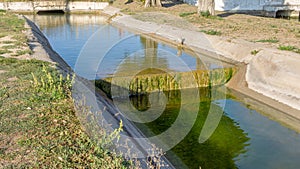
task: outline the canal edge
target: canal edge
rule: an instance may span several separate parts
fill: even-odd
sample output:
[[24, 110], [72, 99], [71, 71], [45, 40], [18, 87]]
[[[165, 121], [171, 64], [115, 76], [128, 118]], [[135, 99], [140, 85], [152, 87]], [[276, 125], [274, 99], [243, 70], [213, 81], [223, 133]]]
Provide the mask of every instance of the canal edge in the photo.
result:
[[[243, 77], [238, 79], [244, 83], [238, 83], [234, 85], [231, 81], [226, 85], [229, 89], [237, 91], [246, 96], [250, 97], [275, 109], [281, 112], [281, 115], [275, 114], [268, 114], [267, 116], [272, 119], [279, 122], [300, 133], [300, 109], [295, 108], [285, 100], [277, 97], [283, 93], [276, 93], [273, 95], [267, 95], [263, 89], [257, 89], [255, 85], [256, 81], [252, 78], [256, 76], [252, 74], [250, 78], [249, 73], [252, 67], [259, 64], [263, 54], [270, 53], [268, 57], [263, 60], [267, 65], [271, 57], [289, 56], [294, 57], [298, 55], [294, 53], [261, 47], [254, 43], [238, 39], [236, 40], [229, 40], [225, 38], [205, 35], [213, 45], [214, 49], [206, 49], [199, 45], [195, 45], [192, 41], [189, 43], [185, 43], [185, 47], [190, 47], [196, 50], [196, 52], [202, 53], [214, 58], [218, 58], [222, 61], [228, 62], [238, 67], [238, 73]], [[163, 34], [157, 31], [163, 27], [158, 24], [141, 21], [135, 19], [129, 15], [126, 15], [120, 12], [118, 8], [107, 6], [109, 7], [104, 8], [103, 13], [113, 16], [110, 22], [113, 26], [115, 26], [128, 29], [134, 32], [163, 41], [175, 46], [179, 44], [177, 40], [178, 38], [167, 34], [169, 33]], [[260, 52], [255, 56], [250, 52], [257, 48]], [[140, 27], [136, 25], [143, 25], [143, 23], [151, 27], [146, 29], [146, 26]], [[176, 28], [168, 25], [168, 28], [180, 30], [180, 28]], [[158, 28], [156, 29], [152, 29], [153, 24]], [[264, 69], [259, 73], [266, 73]], [[276, 64], [276, 60], [272, 62], [272, 63]], [[297, 74], [297, 71], [292, 73]], [[292, 117], [294, 120], [290, 121]]]

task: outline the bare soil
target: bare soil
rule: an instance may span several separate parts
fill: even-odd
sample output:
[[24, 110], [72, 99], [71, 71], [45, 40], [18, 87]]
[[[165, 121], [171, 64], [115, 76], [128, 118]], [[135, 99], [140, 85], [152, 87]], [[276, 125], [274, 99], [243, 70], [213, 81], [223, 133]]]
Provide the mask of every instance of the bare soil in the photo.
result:
[[[115, 0], [113, 6], [121, 9], [121, 12], [131, 15], [135, 18], [144, 21], [146, 21], [169, 25], [186, 29], [202, 31], [206, 31], [210, 30], [217, 31], [221, 33], [219, 36], [223, 36], [232, 39], [241, 39], [253, 42], [261, 43], [263, 45], [270, 47], [278, 48], [280, 46], [293, 46], [300, 49], [300, 22], [296, 19], [287, 20], [285, 19], [272, 18], [257, 16], [254, 14], [245, 14], [231, 13], [217, 12], [217, 16], [207, 17], [202, 17], [197, 14], [197, 7], [172, 1], [163, 1], [163, 7], [156, 7], [144, 8], [142, 1], [134, 1], [129, 3], [125, 0]], [[256, 42], [258, 41], [266, 41], [264, 42]]]

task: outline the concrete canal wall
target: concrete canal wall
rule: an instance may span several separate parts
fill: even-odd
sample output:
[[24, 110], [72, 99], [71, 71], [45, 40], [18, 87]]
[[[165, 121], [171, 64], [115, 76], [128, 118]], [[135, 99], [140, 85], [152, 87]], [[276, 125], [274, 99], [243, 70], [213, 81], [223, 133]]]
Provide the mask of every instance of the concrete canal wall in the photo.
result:
[[31, 12], [46, 11], [57, 10], [61, 10], [65, 12], [87, 11], [89, 11], [102, 10], [110, 4], [107, 2], [83, 2], [63, 1], [59, 0], [49, 1], [45, 0], [47, 1], [37, 1], [17, 2], [0, 2], [0, 9], [18, 12]]
[[[276, 17], [276, 15], [292, 15], [297, 16], [299, 15], [300, 7], [300, 1], [298, 0], [215, 0], [215, 10], [220, 11], [244, 11], [242, 12], [251, 11], [261, 11], [263, 15], [269, 16], [272, 17]], [[182, 0], [186, 3], [197, 6], [198, 0]]]
[[[200, 32], [172, 27], [167, 25], [160, 25], [153, 23], [144, 22], [125, 15], [119, 16], [112, 19], [112, 24], [130, 29], [140, 33], [149, 34], [153, 36], [157, 36], [171, 42], [178, 43], [178, 37], [185, 37], [185, 45], [197, 51], [205, 52], [208, 55], [221, 59], [229, 59], [233, 63], [246, 65], [242, 66], [243, 70], [239, 69], [236, 74], [227, 85], [230, 88], [246, 95], [260, 102], [277, 109], [285, 114], [279, 121], [283, 123], [289, 123], [286, 117], [300, 119], [300, 108], [299, 103], [300, 97], [299, 88], [300, 80], [299, 67], [300, 63], [299, 54], [292, 52], [280, 50], [264, 46], [260, 44], [238, 39], [232, 39], [228, 40], [227, 38], [206, 35]], [[111, 14], [118, 13], [120, 10], [109, 7], [104, 9], [103, 13]], [[256, 49], [260, 51], [257, 55], [253, 56], [250, 52]], [[298, 126], [296, 131], [300, 131], [300, 126]]]

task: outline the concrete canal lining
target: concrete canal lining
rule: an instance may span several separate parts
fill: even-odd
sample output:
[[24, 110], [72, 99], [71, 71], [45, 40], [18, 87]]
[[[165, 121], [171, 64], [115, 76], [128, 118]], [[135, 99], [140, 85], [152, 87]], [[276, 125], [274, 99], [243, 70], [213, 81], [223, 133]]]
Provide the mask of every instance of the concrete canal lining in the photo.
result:
[[[257, 100], [263, 103], [268, 103], [268, 105], [275, 108], [290, 117], [300, 120], [300, 106], [299, 102], [300, 98], [300, 72], [299, 68], [300, 63], [299, 54], [287, 51], [283, 51], [262, 46], [259, 44], [239, 39], [228, 39], [225, 37], [210, 36], [200, 32], [189, 30], [185, 30], [180, 28], [137, 20], [130, 16], [120, 13], [119, 9], [108, 6], [103, 12], [114, 17], [111, 22], [113, 25], [130, 29], [138, 33], [145, 34], [150, 36], [159, 37], [174, 44], [178, 43], [178, 38], [185, 37], [185, 45], [192, 49], [216, 58], [222, 60], [226, 60], [238, 64], [245, 65], [246, 69], [237, 81], [243, 81], [246, 83], [229, 83], [227, 86], [233, 90], [236, 90]], [[283, 123], [290, 123], [285, 117], [281, 117], [277, 120]], [[259, 53], [255, 56], [250, 53], [254, 50], [259, 50]], [[293, 127], [296, 131], [300, 132], [300, 124]]]
[[17, 2], [8, 2], [10, 1], [4, 2], [0, 2], [0, 9], [9, 11], [18, 12], [33, 12], [35, 13], [41, 11], [55, 11], [74, 12], [87, 12], [98, 11], [103, 9], [109, 5], [109, 3], [107, 2], [90, 2], [70, 1], [58, 0], [54, 1], [48, 0], [43, 1], [38, 0], [38, 1]]

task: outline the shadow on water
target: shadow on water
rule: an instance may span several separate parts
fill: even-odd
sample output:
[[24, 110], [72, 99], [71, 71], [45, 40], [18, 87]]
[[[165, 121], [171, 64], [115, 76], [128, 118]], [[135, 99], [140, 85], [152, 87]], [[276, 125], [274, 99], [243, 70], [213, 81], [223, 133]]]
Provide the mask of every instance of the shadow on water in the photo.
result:
[[66, 13], [62, 10], [44, 10], [42, 11], [38, 11], [37, 14], [40, 15], [63, 15]]

